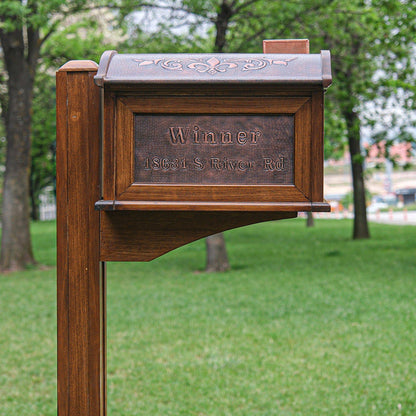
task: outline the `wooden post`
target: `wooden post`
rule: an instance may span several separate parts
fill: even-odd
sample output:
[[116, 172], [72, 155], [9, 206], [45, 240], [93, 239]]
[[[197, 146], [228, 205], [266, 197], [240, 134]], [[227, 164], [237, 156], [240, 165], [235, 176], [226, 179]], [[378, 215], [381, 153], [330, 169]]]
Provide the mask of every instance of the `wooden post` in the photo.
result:
[[95, 86], [93, 78], [97, 70], [97, 65], [91, 61], [71, 61], [57, 71], [57, 255], [58, 359], [58, 416], [102, 416], [106, 415], [105, 336], [105, 265], [99, 261], [99, 225], [100, 213], [94, 210], [94, 203], [100, 199], [100, 89]]

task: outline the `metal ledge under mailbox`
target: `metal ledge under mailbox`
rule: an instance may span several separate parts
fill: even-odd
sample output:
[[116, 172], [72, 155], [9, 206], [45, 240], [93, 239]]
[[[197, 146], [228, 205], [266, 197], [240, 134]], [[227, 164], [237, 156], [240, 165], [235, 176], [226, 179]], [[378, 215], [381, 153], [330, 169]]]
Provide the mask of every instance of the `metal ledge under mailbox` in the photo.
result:
[[323, 101], [325, 89], [331, 84], [330, 54], [327, 50], [316, 54], [120, 54], [113, 51], [106, 51], [101, 58], [95, 82], [101, 88], [102, 146], [102, 200], [97, 201], [96, 209], [107, 211], [128, 210], [142, 211], [269, 212], [329, 211], [329, 205], [323, 200]]

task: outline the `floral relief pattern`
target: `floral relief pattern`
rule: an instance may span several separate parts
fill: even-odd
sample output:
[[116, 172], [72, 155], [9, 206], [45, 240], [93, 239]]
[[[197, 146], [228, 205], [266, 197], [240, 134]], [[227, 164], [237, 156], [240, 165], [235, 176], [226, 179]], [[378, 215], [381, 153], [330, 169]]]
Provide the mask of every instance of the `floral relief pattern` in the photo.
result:
[[219, 73], [224, 73], [231, 69], [240, 68], [241, 71], [247, 71], [258, 70], [275, 65], [281, 65], [286, 66], [292, 61], [298, 58], [294, 57], [282, 60], [278, 60], [267, 58], [226, 58], [222, 59], [215, 57], [211, 57], [207, 59], [203, 58], [195, 58], [185, 59], [173, 58], [163, 59], [161, 58], [150, 60], [133, 59], [140, 67], [152, 65], [156, 65], [166, 70], [177, 71], [182, 71], [186, 69], [194, 70], [199, 73], [207, 73], [211, 75], [215, 75]]

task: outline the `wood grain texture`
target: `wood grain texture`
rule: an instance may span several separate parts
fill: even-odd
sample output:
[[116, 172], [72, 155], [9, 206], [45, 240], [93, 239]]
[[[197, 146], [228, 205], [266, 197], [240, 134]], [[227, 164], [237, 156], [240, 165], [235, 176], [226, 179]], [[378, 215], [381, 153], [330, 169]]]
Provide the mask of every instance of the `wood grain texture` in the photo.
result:
[[311, 100], [308, 100], [298, 111], [295, 116], [295, 180], [294, 182], [297, 188], [307, 199], [311, 200], [310, 183], [312, 179], [311, 176], [314, 172], [311, 172], [311, 146]]
[[133, 112], [126, 106], [118, 100], [116, 104], [116, 126], [114, 141], [116, 167], [115, 170], [115, 185], [116, 183], [115, 193], [116, 197], [121, 194], [133, 183], [134, 171], [134, 139], [133, 135], [134, 129], [134, 121]]
[[177, 96], [154, 97], [128, 96], [120, 98], [120, 101], [124, 103], [133, 113], [151, 113], [212, 114], [281, 114], [294, 114], [307, 101], [309, 97], [292, 97], [288, 98], [276, 97], [255, 97], [249, 96], [229, 97], [222, 97], [220, 101], [215, 97], [210, 97], [208, 91], [206, 95], [197, 97], [191, 96], [184, 99]]
[[88, 206], [80, 200], [81, 195], [86, 196], [82, 184], [88, 182], [88, 159], [83, 161], [79, 155], [88, 156], [88, 140], [79, 140], [85, 133], [86, 126], [81, 122], [82, 113], [88, 110], [81, 104], [85, 102], [85, 95], [88, 79], [84, 74], [68, 73], [68, 84], [78, 88], [73, 88], [68, 98], [68, 177], [67, 186], [69, 210], [67, 215], [68, 227], [68, 265], [69, 287], [69, 358], [70, 362], [69, 383], [70, 408], [76, 408], [82, 414], [89, 413], [88, 334], [88, 283], [92, 269], [86, 276], [85, 271], [89, 270], [87, 257], [89, 250], [89, 238], [84, 238], [85, 234], [89, 237]]
[[263, 49], [264, 53], [289, 54], [309, 54], [309, 39], [280, 39], [278, 40], [263, 40]]
[[324, 97], [323, 92], [317, 92], [312, 95], [312, 122], [311, 120], [312, 134], [311, 159], [311, 199], [314, 201], [323, 201], [324, 196], [323, 191], [323, 181], [324, 147]]
[[67, 218], [67, 201], [68, 199], [66, 181], [67, 183], [67, 151], [66, 153], [68, 139], [67, 132], [67, 111], [66, 107], [67, 85], [67, 72], [58, 72], [56, 76], [57, 118], [57, 148], [56, 153], [57, 175], [56, 194], [57, 204], [57, 306], [57, 351], [58, 355], [57, 368], [58, 381], [57, 385], [58, 391], [58, 415], [69, 416], [69, 334], [68, 330], [69, 326], [69, 302], [68, 269], [67, 242], [68, 235]]
[[58, 415], [63, 416], [105, 416], [105, 346], [104, 325], [105, 307], [103, 303], [104, 275], [99, 259], [99, 214], [94, 209], [94, 202], [100, 198], [100, 171], [99, 114], [100, 102], [99, 89], [93, 83], [94, 72], [89, 63], [83, 72], [81, 62], [72, 72], [69, 67], [57, 73], [57, 188], [58, 216], [57, 220], [58, 242], [57, 274], [58, 300]]
[[115, 142], [114, 138], [115, 132], [116, 110], [116, 100], [114, 95], [106, 94], [101, 90], [102, 108], [101, 106], [102, 116], [102, 162], [102, 166], [101, 167], [103, 176], [102, 179], [102, 194], [105, 199], [115, 199]]
[[[307, 96], [299, 97], [243, 97], [225, 97], [218, 101], [216, 97], [188, 97], [184, 99], [168, 95], [164, 97], [144, 97], [137, 95], [127, 96], [115, 96], [117, 111], [115, 126], [110, 121], [106, 121], [105, 135], [104, 164], [115, 160], [115, 200], [132, 201], [179, 201], [248, 202], [300, 202], [307, 201], [309, 196], [310, 167], [310, 135], [311, 111], [310, 100]], [[134, 169], [133, 150], [134, 146], [133, 127], [134, 114], [262, 114], [273, 115], [286, 114], [295, 115], [295, 178], [295, 185], [274, 185], [242, 186], [221, 184], [215, 185], [160, 185], [137, 184], [133, 183]], [[110, 185], [111, 179], [104, 179], [106, 190]], [[104, 166], [104, 172], [112, 172], [110, 166]], [[172, 204], [172, 209], [177, 211], [178, 205]], [[113, 193], [109, 190], [104, 193], [110, 196]], [[114, 146], [111, 141], [110, 137], [114, 137]], [[230, 209], [224, 206], [222, 210]], [[108, 97], [108, 102], [112, 103]]]
[[183, 202], [187, 201], [192, 204], [194, 202], [210, 202], [225, 203], [236, 202], [241, 203], [286, 202], [305, 202], [309, 199], [294, 185], [193, 185], [155, 185], [133, 184], [118, 196], [116, 200], [123, 201], [162, 201]]
[[279, 212], [272, 213], [228, 212], [219, 213], [211, 212], [177, 212], [122, 211], [118, 212], [106, 212], [101, 215], [101, 261], [149, 261], [162, 255], [174, 249], [198, 239], [230, 229], [259, 222], [292, 218], [296, 217], [298, 213], [292, 212], [283, 213]]

